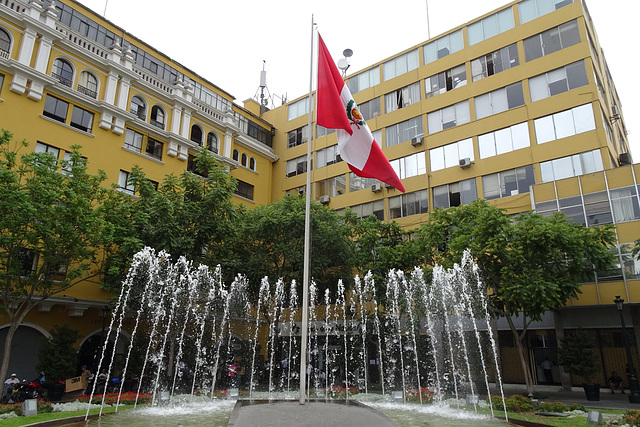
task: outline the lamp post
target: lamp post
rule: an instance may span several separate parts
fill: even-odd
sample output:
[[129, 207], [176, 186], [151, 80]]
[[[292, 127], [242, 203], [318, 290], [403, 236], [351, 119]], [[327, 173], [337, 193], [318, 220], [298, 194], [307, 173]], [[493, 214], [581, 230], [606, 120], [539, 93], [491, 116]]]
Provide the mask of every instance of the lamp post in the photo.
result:
[[640, 403], [640, 392], [633, 362], [629, 341], [627, 335], [623, 314], [623, 304], [624, 300], [619, 297], [621, 296], [616, 296], [614, 302], [619, 313], [621, 322], [622, 332], [627, 354], [628, 364], [629, 386], [630, 388], [629, 403]]

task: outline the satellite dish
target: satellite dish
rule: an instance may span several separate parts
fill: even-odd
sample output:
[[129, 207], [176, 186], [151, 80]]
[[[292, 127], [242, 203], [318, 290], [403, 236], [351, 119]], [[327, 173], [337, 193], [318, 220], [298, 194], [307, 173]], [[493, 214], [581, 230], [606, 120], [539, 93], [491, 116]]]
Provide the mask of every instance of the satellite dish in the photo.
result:
[[349, 65], [346, 59], [342, 58], [343, 59], [339, 59], [337, 64], [338, 68], [344, 71], [349, 68]]
[[350, 49], [345, 49], [343, 52], [343, 56], [347, 58], [351, 57], [353, 55], [353, 51]]

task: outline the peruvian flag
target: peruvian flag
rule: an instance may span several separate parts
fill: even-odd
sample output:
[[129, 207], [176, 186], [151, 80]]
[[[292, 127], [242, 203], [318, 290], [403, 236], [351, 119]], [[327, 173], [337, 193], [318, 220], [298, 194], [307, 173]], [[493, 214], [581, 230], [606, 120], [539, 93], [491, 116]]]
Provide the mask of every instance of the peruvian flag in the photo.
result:
[[336, 129], [340, 157], [347, 162], [351, 170], [358, 176], [377, 179], [405, 193], [405, 189], [379, 145], [374, 139], [349, 90], [330, 55], [326, 46], [319, 34], [319, 54], [317, 100], [317, 124], [329, 129]]

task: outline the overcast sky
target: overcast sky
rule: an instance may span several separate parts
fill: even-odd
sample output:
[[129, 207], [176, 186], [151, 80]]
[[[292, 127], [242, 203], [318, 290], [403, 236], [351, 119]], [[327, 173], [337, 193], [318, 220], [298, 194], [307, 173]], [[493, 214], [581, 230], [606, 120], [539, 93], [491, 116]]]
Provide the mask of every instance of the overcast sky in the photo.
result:
[[[418, 0], [368, 0], [357, 2], [338, 0], [246, 0], [224, 1], [190, 0], [78, 0], [83, 4], [122, 28], [233, 95], [238, 103], [257, 94], [260, 83], [260, 73], [266, 60], [267, 86], [276, 106], [281, 104], [280, 98], [294, 99], [309, 92], [311, 16], [336, 62], [346, 47], [354, 51], [348, 75], [428, 39], [506, 4], [508, 0], [427, 0]], [[637, 64], [640, 40], [637, 30], [640, 2], [636, 0], [586, 0], [620, 98], [634, 161], [640, 163], [640, 84], [632, 63]]]

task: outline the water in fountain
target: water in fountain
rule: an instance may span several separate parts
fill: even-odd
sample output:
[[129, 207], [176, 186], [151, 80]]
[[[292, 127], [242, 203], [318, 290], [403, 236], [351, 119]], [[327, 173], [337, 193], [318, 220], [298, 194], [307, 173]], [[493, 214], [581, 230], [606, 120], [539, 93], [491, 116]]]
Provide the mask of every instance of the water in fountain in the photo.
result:
[[[212, 271], [203, 266], [196, 268], [182, 258], [173, 263], [170, 256], [147, 248], [136, 255], [113, 312], [108, 335], [109, 341], [117, 341], [125, 329], [130, 339], [124, 360], [112, 354], [109, 375], [139, 380], [133, 391], [152, 393], [154, 406], [161, 395], [199, 394], [212, 399], [225, 394], [215, 391], [247, 385], [249, 398], [289, 396], [298, 381], [296, 365], [308, 362], [299, 360], [300, 333], [298, 287], [295, 282], [287, 284], [281, 279], [273, 285], [263, 278], [254, 301], [249, 301], [249, 282], [239, 274], [228, 287], [223, 282], [220, 268]], [[467, 254], [460, 264], [449, 270], [434, 267], [431, 281], [425, 279], [425, 272], [417, 268], [409, 274], [392, 270], [384, 283], [378, 284], [370, 273], [361, 280], [357, 277], [349, 291], [341, 280], [333, 300], [328, 289], [324, 293], [324, 301], [318, 301], [320, 294], [317, 285], [312, 286], [309, 342], [305, 343], [315, 373], [323, 372], [325, 380], [320, 385], [319, 374], [309, 378], [306, 394], [331, 398], [337, 385], [356, 388], [363, 394], [399, 392], [403, 401], [425, 403], [479, 393], [478, 383], [486, 394], [494, 381], [500, 384], [495, 342], [489, 323], [486, 292], [478, 278], [477, 268]], [[240, 371], [244, 368], [243, 378], [229, 370], [234, 366]], [[323, 393], [312, 392], [312, 388], [324, 385]], [[123, 380], [119, 392], [128, 391]], [[352, 398], [346, 391], [340, 398]], [[94, 388], [93, 393], [104, 393]]]

